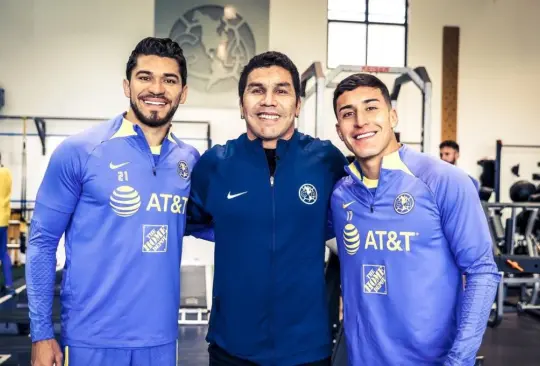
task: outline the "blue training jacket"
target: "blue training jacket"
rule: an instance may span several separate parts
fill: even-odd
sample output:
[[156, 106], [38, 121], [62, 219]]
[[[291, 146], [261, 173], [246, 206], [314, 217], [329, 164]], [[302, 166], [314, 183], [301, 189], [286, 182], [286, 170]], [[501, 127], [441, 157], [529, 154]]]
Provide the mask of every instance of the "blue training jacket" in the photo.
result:
[[37, 195], [36, 208], [31, 227], [26, 268], [32, 335], [32, 341], [52, 338], [53, 332], [51, 321], [52, 293], [58, 240], [65, 230], [66, 259], [62, 284], [62, 341], [69, 346], [109, 348], [146, 347], [176, 342], [178, 334], [178, 319], [182, 242], [185, 231], [186, 209], [191, 183], [190, 172], [200, 155], [196, 149], [180, 141], [171, 132], [163, 142], [160, 151], [152, 151], [139, 127], [129, 122], [120, 115], [111, 120], [64, 140], [54, 151]]
[[330, 356], [332, 347], [324, 275], [324, 259], [330, 198], [334, 184], [344, 175], [345, 157], [333, 145], [295, 131], [291, 140], [279, 140], [276, 151], [277, 167], [272, 179], [261, 140], [249, 140], [246, 134], [223, 145], [216, 146], [204, 153], [193, 172], [191, 197], [188, 206], [188, 219], [197, 222], [213, 222], [215, 239], [215, 267], [212, 308], [207, 339], [237, 357], [263, 365], [297, 365], [322, 359]]
[[[331, 207], [340, 260], [344, 306], [344, 326], [350, 365], [390, 366], [399, 365], [472, 365], [481, 342], [500, 276], [493, 258], [492, 243], [486, 219], [476, 190], [467, 175], [458, 168], [439, 160], [417, 152], [404, 145], [397, 151], [384, 157], [378, 182], [362, 177], [358, 163], [354, 162], [345, 169], [350, 174], [337, 184], [331, 200]], [[466, 274], [467, 284], [463, 291], [462, 274]]]

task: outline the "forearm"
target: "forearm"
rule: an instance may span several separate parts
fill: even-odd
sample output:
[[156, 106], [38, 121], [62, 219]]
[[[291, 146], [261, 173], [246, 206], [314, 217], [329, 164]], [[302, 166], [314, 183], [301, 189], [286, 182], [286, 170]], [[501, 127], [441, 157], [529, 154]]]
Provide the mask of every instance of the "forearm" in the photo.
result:
[[484, 273], [474, 273], [466, 275], [466, 280], [464, 296], [460, 314], [458, 332], [452, 348], [445, 363], [445, 366], [463, 366], [474, 365], [476, 356], [481, 344], [497, 289], [500, 278], [498, 274], [486, 272]]
[[62, 235], [71, 215], [53, 210], [38, 204], [31, 222], [31, 233], [27, 250], [26, 269], [26, 279], [32, 342], [54, 338], [54, 331], [52, 321], [52, 306], [54, 295], [56, 260], [56, 254], [58, 242]]

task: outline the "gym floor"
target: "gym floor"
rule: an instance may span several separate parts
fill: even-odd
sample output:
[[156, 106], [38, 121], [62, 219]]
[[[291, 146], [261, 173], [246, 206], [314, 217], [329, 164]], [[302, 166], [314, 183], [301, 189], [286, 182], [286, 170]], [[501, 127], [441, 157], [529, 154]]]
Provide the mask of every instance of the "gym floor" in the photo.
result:
[[[503, 321], [496, 329], [488, 328], [478, 355], [484, 356], [484, 366], [506, 366], [510, 365], [521, 366], [536, 366], [540, 364], [540, 347], [538, 346], [540, 337], [540, 321], [527, 315], [505, 314]], [[179, 365], [193, 366], [208, 365], [207, 344], [205, 340], [207, 326], [180, 326], [179, 331]]]
[[[505, 366], [509, 365], [522, 366], [540, 365], [540, 347], [538, 347], [540, 336], [540, 320], [527, 314], [519, 315], [515, 313], [505, 313], [502, 323], [496, 328], [487, 328], [479, 354], [484, 357], [484, 366]], [[179, 339], [178, 364], [185, 366], [199, 366], [208, 364], [207, 344], [205, 339], [207, 331], [207, 326], [183, 325], [179, 327]], [[14, 324], [0, 324], [0, 355], [10, 353], [18, 353], [18, 364], [8, 361], [1, 365], [28, 365], [30, 354], [30, 342], [29, 337], [17, 336]], [[14, 298], [0, 305], [0, 310], [5, 310], [16, 303]], [[17, 272], [17, 283], [21, 284], [23, 280]]]
[[[540, 321], [527, 315], [507, 314], [500, 326], [495, 329], [488, 328], [485, 335], [479, 354], [484, 357], [484, 366], [506, 366], [510, 365], [521, 366], [531, 366], [540, 364], [540, 347], [538, 347], [538, 339], [540, 339]], [[184, 325], [179, 327], [179, 338], [178, 365], [187, 366], [199, 366], [208, 364], [207, 344], [205, 340], [207, 330], [206, 326]], [[0, 353], [6, 353], [8, 343], [1, 338], [8, 337], [14, 341], [13, 325], [0, 326]], [[30, 353], [30, 341], [26, 338], [26, 355], [19, 355], [19, 361], [29, 359]], [[16, 343], [20, 344], [21, 340], [19, 338]], [[24, 362], [19, 365], [26, 365]]]

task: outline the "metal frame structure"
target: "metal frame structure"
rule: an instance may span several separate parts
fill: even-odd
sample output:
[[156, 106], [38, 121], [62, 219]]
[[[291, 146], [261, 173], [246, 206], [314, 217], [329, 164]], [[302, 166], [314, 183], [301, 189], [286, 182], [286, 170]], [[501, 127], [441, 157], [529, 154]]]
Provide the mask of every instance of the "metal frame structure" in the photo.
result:
[[535, 145], [513, 144], [503, 144], [502, 140], [497, 140], [496, 143], [495, 174], [494, 186], [495, 198], [495, 202], [500, 202], [501, 174], [502, 170], [501, 169], [502, 151], [503, 147], [514, 148], [540, 148], [540, 145]]
[[[26, 222], [29, 222], [28, 212], [30, 211], [27, 206], [27, 194], [26, 190], [27, 186], [26, 178], [27, 166], [27, 137], [37, 135], [28, 133], [28, 127], [27, 122], [31, 120], [34, 121], [38, 136], [40, 140], [42, 148], [42, 155], [45, 156], [47, 152], [46, 147], [47, 128], [46, 127], [48, 120], [61, 121], [88, 121], [103, 122], [108, 120], [111, 118], [82, 117], [32, 116], [6, 115], [0, 115], [0, 120], [22, 120], [22, 131], [21, 135], [23, 140], [22, 155], [21, 186], [21, 198], [20, 202], [21, 206], [21, 213]], [[172, 123], [176, 123], [197, 124], [206, 126], [206, 133], [207, 149], [212, 148], [211, 131], [211, 127], [209, 122], [205, 121], [183, 121], [173, 120]], [[202, 138], [186, 138], [193, 140], [206, 140]]]
[[[517, 311], [540, 310], [540, 305], [537, 305], [540, 295], [540, 259], [538, 245], [532, 234], [533, 228], [533, 224], [540, 210], [540, 203], [493, 203], [483, 202], [482, 204], [487, 219], [490, 224], [490, 230], [493, 242], [494, 259], [502, 276], [502, 280], [499, 283], [495, 304], [495, 308], [489, 321], [490, 327], [496, 327], [502, 322], [505, 311], [505, 295], [508, 285], [519, 285], [523, 286], [532, 285], [530, 301], [526, 302], [518, 302], [516, 306]], [[532, 211], [525, 232], [524, 239], [527, 244], [528, 255], [514, 255], [516, 225], [515, 223], [516, 215], [516, 209]], [[495, 232], [493, 219], [491, 215], [491, 210], [499, 211], [503, 209], [511, 209], [510, 217], [507, 221], [507, 226], [503, 235], [504, 246], [506, 253], [502, 254], [499, 245], [501, 234], [496, 234]], [[505, 275], [522, 274], [530, 274], [532, 277], [515, 277], [509, 276], [505, 277]]]
[[[315, 62], [309, 66], [307, 70], [302, 73], [301, 78], [301, 97], [303, 102], [316, 92], [316, 110], [315, 115], [316, 121], [314, 134], [317, 138], [319, 131], [322, 131], [322, 126], [324, 119], [324, 94], [326, 83], [324, 72], [321, 62]], [[298, 119], [298, 130], [305, 131], [305, 114], [301, 113]], [[315, 86], [306, 91], [308, 81], [313, 78], [315, 79]]]
[[[422, 96], [422, 108], [421, 139], [420, 143], [410, 142], [403, 142], [406, 144], [419, 144], [422, 152], [430, 153], [431, 143], [431, 105], [432, 83], [425, 67], [418, 67], [413, 69], [405, 67], [389, 67], [367, 66], [341, 65], [330, 71], [330, 73], [325, 77], [320, 62], [315, 62], [301, 75], [301, 95], [304, 100], [316, 93], [316, 112], [315, 137], [319, 137], [318, 135], [322, 128], [325, 119], [324, 112], [324, 92], [326, 88], [334, 88], [339, 84], [334, 81], [341, 73], [370, 73], [399, 74], [395, 81], [390, 95], [393, 107], [396, 107], [399, 94], [402, 86], [409, 82], [411, 82], [420, 89]], [[311, 78], [315, 78], [315, 85], [307, 90], [307, 83]], [[299, 128], [303, 128], [305, 124], [301, 114], [300, 119]]]
[[184, 259], [181, 267], [191, 266], [204, 267], [205, 287], [205, 299], [204, 304], [185, 305], [181, 304], [179, 309], [178, 324], [181, 325], [204, 325], [208, 324], [210, 313], [212, 306], [213, 280], [214, 276], [213, 265], [205, 264], [201, 264]]
[[[42, 155], [46, 155], [46, 122], [47, 120], [66, 121], [90, 121], [103, 122], [108, 120], [111, 118], [79, 117], [62, 117], [46, 116], [48, 117], [40, 116], [28, 116], [6, 115], [0, 115], [0, 119], [14, 120], [14, 119], [23, 121], [23, 131], [24, 129], [23, 137], [27, 136], [26, 126], [26, 120], [33, 120], [35, 124], [38, 136], [39, 136], [42, 146]], [[211, 132], [211, 127], [209, 122], [205, 121], [189, 121], [173, 120], [172, 123], [201, 124], [207, 127], [206, 135], [207, 145], [208, 149], [212, 147]]]

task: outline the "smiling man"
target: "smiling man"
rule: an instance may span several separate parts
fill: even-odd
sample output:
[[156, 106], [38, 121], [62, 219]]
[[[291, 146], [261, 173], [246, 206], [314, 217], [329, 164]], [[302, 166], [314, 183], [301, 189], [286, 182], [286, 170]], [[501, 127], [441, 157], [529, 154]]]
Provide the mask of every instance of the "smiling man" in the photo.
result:
[[[347, 167], [348, 176], [341, 179], [332, 196], [331, 205], [341, 267], [344, 310], [344, 325], [350, 365], [473, 365], [483, 336], [500, 277], [493, 259], [491, 237], [478, 195], [466, 174], [454, 166], [399, 144], [393, 131], [398, 121], [397, 113], [392, 107], [387, 87], [373, 75], [355, 74], [341, 81], [335, 90], [333, 101], [338, 135], [355, 157], [355, 161]], [[466, 275], [466, 285], [463, 291], [462, 275]]]
[[325, 288], [324, 265], [329, 202], [333, 186], [344, 175], [345, 157], [331, 143], [313, 138], [295, 130], [294, 122], [300, 111], [300, 80], [297, 68], [287, 56], [275, 51], [254, 56], [241, 72], [238, 89], [241, 116], [246, 122], [247, 132], [236, 139], [214, 147], [204, 154], [193, 171], [192, 192], [188, 207], [188, 218], [194, 222], [213, 223], [215, 235], [215, 268], [212, 307], [208, 334], [210, 366], [238, 365], [329, 365], [332, 346]]
[[[191, 170], [200, 156], [195, 148], [182, 142], [170, 131], [172, 118], [179, 105], [185, 102], [187, 91], [186, 61], [180, 46], [169, 39], [146, 38], [136, 46], [127, 63], [124, 91], [130, 102], [129, 110], [108, 121], [68, 138], [55, 149], [37, 195], [27, 254], [26, 274], [31, 323], [32, 351], [32, 366], [61, 366], [63, 356], [67, 365], [120, 366], [149, 365], [176, 366], [176, 347], [180, 281], [180, 263], [186, 218], [186, 205], [190, 192]], [[62, 285], [62, 340], [65, 347], [63, 353], [55, 340], [51, 316], [54, 288], [57, 244], [65, 232], [66, 257]]]

